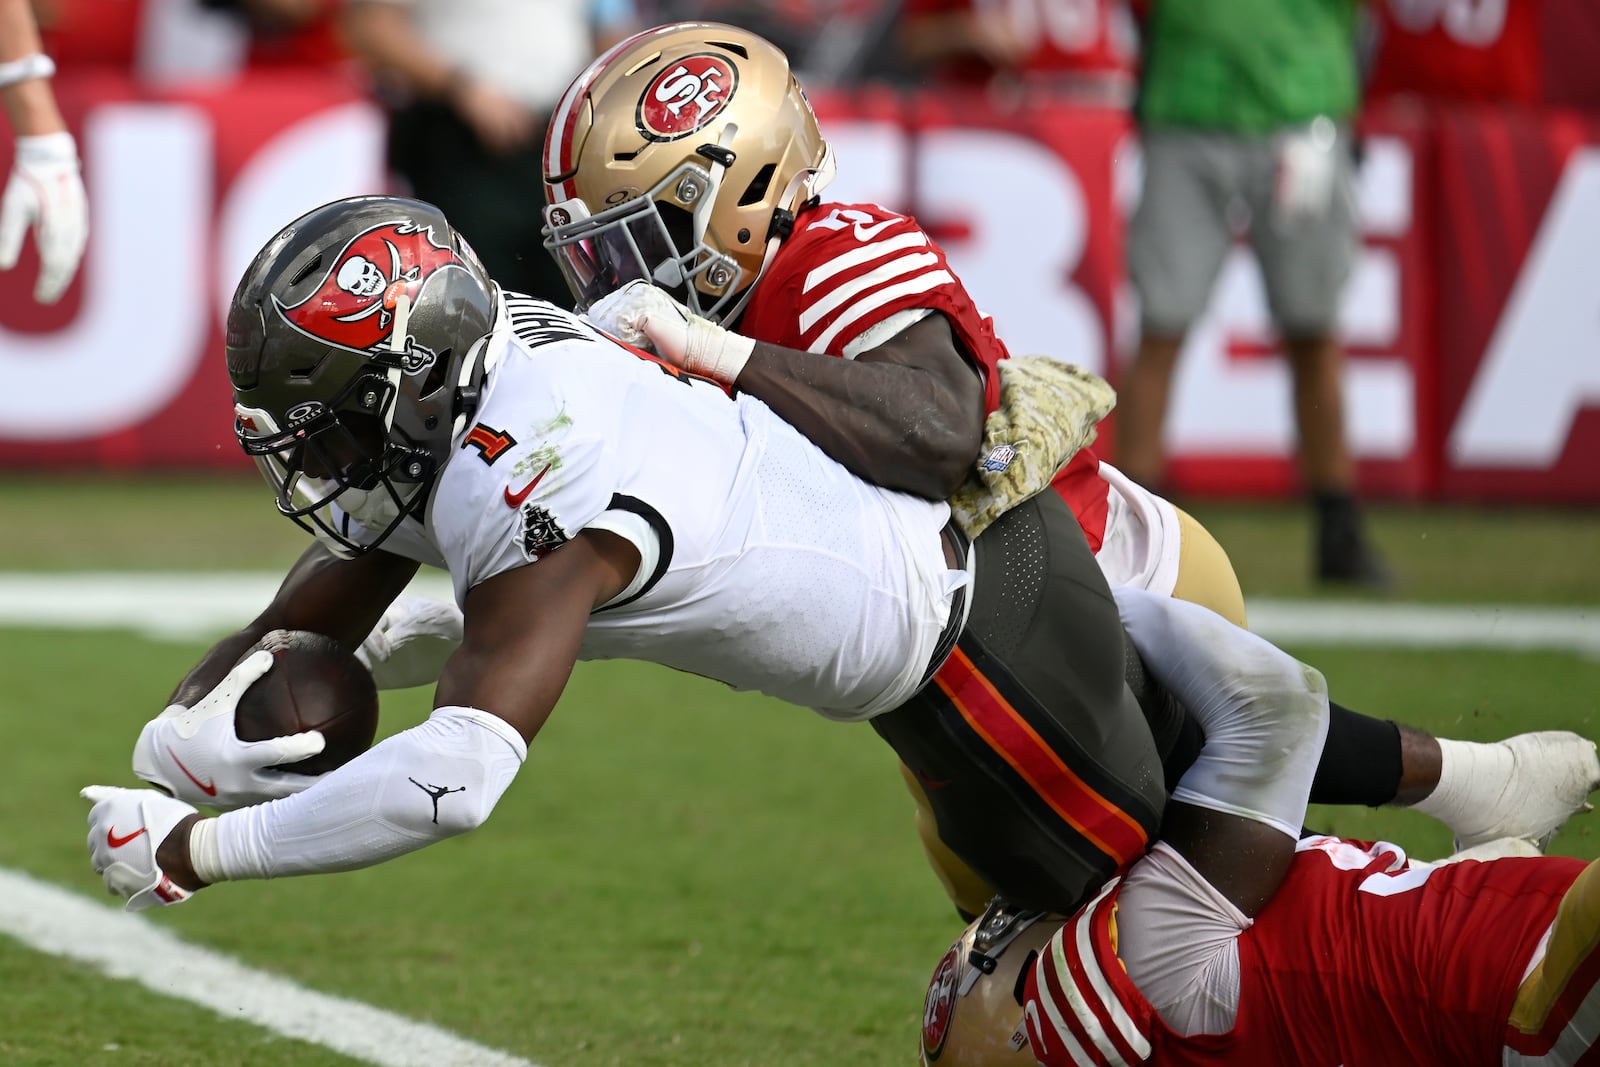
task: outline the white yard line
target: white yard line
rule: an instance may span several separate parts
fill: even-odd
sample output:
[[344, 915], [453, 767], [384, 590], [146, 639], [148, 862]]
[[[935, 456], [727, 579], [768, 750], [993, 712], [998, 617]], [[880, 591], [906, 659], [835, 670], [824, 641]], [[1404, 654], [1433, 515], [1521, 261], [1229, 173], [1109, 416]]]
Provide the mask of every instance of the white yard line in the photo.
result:
[[1247, 604], [1250, 628], [1273, 641], [1287, 645], [1301, 644], [1425, 648], [1480, 648], [1510, 650], [1558, 650], [1600, 657], [1600, 606], [1563, 608], [1520, 605], [1434, 605], [1411, 603], [1367, 603], [1252, 599]]
[[17, 872], [0, 868], [0, 931], [39, 951], [94, 966], [115, 978], [135, 981], [155, 992], [203, 1006], [228, 1020], [249, 1022], [284, 1036], [321, 1045], [353, 1058], [384, 1067], [539, 1067], [529, 1061], [467, 1040], [432, 1025], [417, 1022], [354, 1000], [315, 992], [287, 980], [244, 965], [214, 951], [190, 945], [162, 927]]
[[[129, 629], [157, 638], [198, 639], [217, 635], [243, 624], [269, 602], [280, 576], [260, 573], [95, 573], [29, 574], [0, 572], [0, 626], [84, 629]], [[1600, 656], [1600, 607], [1546, 607], [1499, 605], [1429, 605], [1405, 603], [1252, 599], [1248, 605], [1252, 629], [1272, 640], [1289, 644], [1354, 645], [1371, 647], [1545, 649]], [[441, 573], [427, 572], [413, 584], [414, 592], [449, 599], [451, 587]]]

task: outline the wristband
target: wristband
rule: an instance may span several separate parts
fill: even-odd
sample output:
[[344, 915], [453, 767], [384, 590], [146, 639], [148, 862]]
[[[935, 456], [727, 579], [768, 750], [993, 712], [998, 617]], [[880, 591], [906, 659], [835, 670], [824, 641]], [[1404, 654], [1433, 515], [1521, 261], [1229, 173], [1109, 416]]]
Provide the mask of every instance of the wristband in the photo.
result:
[[13, 60], [0, 63], [0, 89], [27, 80], [52, 77], [56, 70], [56, 66], [50, 57], [42, 53], [35, 53]]
[[61, 131], [52, 133], [33, 135], [18, 135], [15, 144], [15, 162], [37, 166], [62, 165], [77, 167], [79, 163], [75, 139], [70, 132]]
[[690, 316], [687, 322], [687, 335], [684, 352], [684, 370], [711, 378], [728, 386], [733, 385], [752, 353], [755, 341], [750, 338], [734, 333], [698, 316]]
[[225, 879], [222, 867], [220, 848], [217, 838], [216, 820], [209, 818], [201, 818], [192, 825], [189, 840], [189, 865], [195, 876], [208, 885]]

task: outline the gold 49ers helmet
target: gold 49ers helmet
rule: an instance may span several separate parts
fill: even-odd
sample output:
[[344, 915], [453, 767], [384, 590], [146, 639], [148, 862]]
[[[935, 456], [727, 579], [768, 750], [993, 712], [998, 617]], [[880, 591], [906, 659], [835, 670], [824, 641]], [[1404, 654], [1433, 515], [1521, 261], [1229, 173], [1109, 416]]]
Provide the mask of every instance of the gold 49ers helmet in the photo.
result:
[[1036, 1067], [1024, 1033], [1022, 995], [1028, 969], [1038, 952], [1062, 924], [1062, 917], [1015, 909], [997, 899], [962, 935], [946, 953], [933, 974], [925, 1000], [921, 1031], [920, 1064], [930, 1067]]
[[712, 23], [679, 23], [642, 32], [603, 53], [568, 89], [551, 119], [544, 154], [546, 244], [560, 264], [580, 310], [632, 279], [646, 278], [669, 291], [698, 315], [717, 321], [733, 316], [794, 222], [794, 213], [832, 178], [831, 155], [810, 106], [783, 53], [761, 37], [736, 27]]

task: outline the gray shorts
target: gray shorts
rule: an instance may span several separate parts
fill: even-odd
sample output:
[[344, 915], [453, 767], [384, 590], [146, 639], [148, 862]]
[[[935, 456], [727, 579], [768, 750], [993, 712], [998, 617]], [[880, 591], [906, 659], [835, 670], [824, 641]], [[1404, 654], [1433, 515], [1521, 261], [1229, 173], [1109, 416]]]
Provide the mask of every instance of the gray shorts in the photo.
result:
[[1330, 153], [1331, 185], [1322, 210], [1295, 216], [1278, 209], [1281, 136], [1243, 137], [1209, 131], [1166, 129], [1144, 130], [1142, 137], [1144, 172], [1142, 198], [1130, 225], [1127, 254], [1130, 277], [1141, 302], [1141, 322], [1146, 335], [1180, 337], [1207, 306], [1215, 279], [1234, 239], [1234, 220], [1245, 219], [1246, 234], [1259, 263], [1270, 312], [1281, 335], [1314, 339], [1334, 333], [1341, 292], [1354, 260], [1358, 238], [1354, 200], [1354, 171], [1348, 130], [1338, 126]]

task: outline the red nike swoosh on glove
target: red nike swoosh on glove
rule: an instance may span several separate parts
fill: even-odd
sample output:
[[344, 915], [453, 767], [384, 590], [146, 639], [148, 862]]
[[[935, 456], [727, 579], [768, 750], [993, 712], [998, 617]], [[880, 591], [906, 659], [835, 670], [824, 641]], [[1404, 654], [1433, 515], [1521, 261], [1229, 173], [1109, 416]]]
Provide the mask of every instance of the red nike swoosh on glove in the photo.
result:
[[119, 848], [136, 839], [147, 832], [147, 828], [142, 827], [138, 830], [123, 837], [118, 837], [115, 833], [114, 828], [108, 828], [107, 843], [111, 848]]
[[213, 782], [204, 782], [197, 777], [182, 763], [173, 750], [169, 747], [169, 754], [180, 770], [200, 789], [207, 795], [212, 797], [216, 797], [216, 788]]
[[530, 493], [537, 485], [550, 468], [548, 463], [530, 482], [519, 491], [514, 494], [508, 485], [504, 490], [505, 501], [508, 506], [514, 509], [519, 507]]

